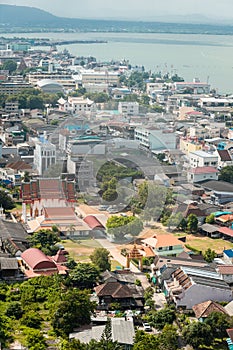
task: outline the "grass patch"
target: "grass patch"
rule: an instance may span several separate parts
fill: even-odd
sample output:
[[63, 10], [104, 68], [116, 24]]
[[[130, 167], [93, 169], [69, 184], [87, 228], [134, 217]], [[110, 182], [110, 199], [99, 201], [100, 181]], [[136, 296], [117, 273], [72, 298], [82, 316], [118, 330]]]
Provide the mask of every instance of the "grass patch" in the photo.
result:
[[111, 262], [111, 271], [114, 271], [118, 269], [116, 268], [120, 266], [122, 269], [122, 265], [116, 260], [112, 259]]
[[[208, 237], [200, 236], [202, 235], [186, 234], [182, 234], [182, 236], [186, 236], [186, 246], [191, 248], [193, 250], [204, 252], [209, 248], [217, 253], [222, 253], [223, 250], [228, 249], [233, 249], [233, 243], [230, 242], [226, 240], [220, 239], [213, 239]], [[179, 236], [181, 234], [175, 234], [175, 236]]]
[[88, 262], [90, 261], [89, 257], [96, 248], [98, 248], [102, 247], [96, 240], [92, 239], [79, 239], [81, 240], [74, 241], [70, 240], [66, 240], [62, 241], [62, 243], [64, 247], [68, 252], [73, 259], [78, 262]]

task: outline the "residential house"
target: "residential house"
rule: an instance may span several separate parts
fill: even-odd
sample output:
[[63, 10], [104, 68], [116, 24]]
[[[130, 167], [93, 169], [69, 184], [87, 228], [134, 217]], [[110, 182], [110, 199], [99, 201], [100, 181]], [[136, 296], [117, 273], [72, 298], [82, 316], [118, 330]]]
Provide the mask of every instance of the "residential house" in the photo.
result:
[[19, 223], [11, 221], [1, 219], [0, 222], [0, 239], [2, 246], [2, 250], [12, 256], [16, 257], [20, 256], [23, 251], [27, 249], [28, 245], [27, 237], [27, 233], [25, 229], [21, 223]]
[[193, 81], [191, 82], [175, 82], [174, 84], [174, 88], [176, 92], [182, 92], [186, 90], [192, 91], [193, 94], [208, 94], [210, 91], [210, 86], [208, 83], [204, 82], [200, 82], [199, 79], [193, 79]]
[[3, 280], [7, 281], [20, 279], [19, 267], [17, 258], [4, 257], [0, 257], [0, 279]]
[[195, 316], [199, 321], [203, 322], [212, 312], [216, 312], [224, 314], [228, 314], [227, 313], [224, 307], [215, 301], [209, 300], [195, 305], [192, 308], [195, 314]]
[[[113, 99], [116, 100], [123, 100], [125, 96], [127, 96], [131, 94], [131, 91], [127, 88], [115, 88], [111, 90], [111, 94]], [[137, 113], [135, 114], [133, 115], [135, 115], [139, 114]]]
[[219, 150], [219, 149], [215, 152], [217, 152], [218, 158], [218, 168], [220, 169], [226, 166], [231, 166], [233, 164], [232, 161], [232, 157], [229, 151], [225, 149], [223, 150]]
[[200, 226], [200, 228], [201, 232], [209, 237], [214, 238], [219, 238], [221, 235], [219, 231], [219, 227], [218, 226], [206, 223], [204, 223], [204, 224]]
[[187, 176], [188, 182], [192, 183], [196, 183], [208, 180], [218, 180], [218, 175], [219, 171], [215, 168], [211, 166], [205, 166], [201, 167], [197, 166], [199, 167], [195, 167], [188, 169], [187, 174]]
[[0, 168], [0, 178], [3, 183], [8, 184], [14, 184], [12, 185], [17, 186], [21, 185], [22, 179], [26, 171], [30, 174], [33, 172], [32, 167], [31, 165], [26, 163], [26, 162], [20, 160], [18, 161], [8, 162], [5, 167], [6, 168]]
[[206, 193], [209, 192], [211, 196], [211, 200], [212, 200], [214, 204], [222, 204], [227, 203], [233, 201], [233, 184], [223, 181], [210, 180], [202, 183], [202, 187], [205, 189]]
[[182, 138], [181, 136], [180, 141], [180, 145], [179, 143], [180, 151], [188, 155], [189, 153], [194, 152], [201, 150], [202, 150], [203, 146], [203, 143], [198, 141], [198, 140], [193, 139], [189, 138]]
[[180, 253], [184, 251], [184, 246], [183, 242], [171, 234], [163, 234], [159, 235], [155, 235], [149, 238], [143, 239], [141, 244], [147, 247], [150, 247], [154, 253], [160, 256], [176, 256], [180, 254]]
[[218, 265], [216, 269], [217, 271], [221, 276], [223, 280], [227, 282], [227, 283], [231, 285], [232, 283], [233, 285], [233, 264], [229, 264], [231, 265]]
[[144, 304], [144, 289], [140, 286], [135, 285], [137, 284], [123, 284], [117, 281], [118, 282], [108, 282], [99, 285], [94, 288], [96, 295], [98, 299], [98, 304], [97, 309], [102, 310], [111, 310], [111, 303], [118, 303], [121, 305], [121, 309], [134, 309], [143, 310]]
[[230, 286], [226, 282], [222, 280], [220, 275], [216, 272], [209, 269], [202, 269], [186, 267], [181, 267], [176, 269], [172, 274], [172, 278], [164, 281], [165, 292], [169, 299], [174, 302], [177, 308], [181, 308], [189, 310], [195, 305], [202, 302], [209, 300], [213, 300], [219, 302], [224, 301], [226, 302], [232, 300], [232, 292]]
[[[133, 318], [131, 317], [127, 318], [118, 317], [110, 319], [111, 325], [111, 338], [113, 342], [117, 341], [123, 350], [128, 350], [132, 349], [134, 343], [135, 331], [134, 327]], [[84, 329], [80, 329], [76, 332], [71, 333], [69, 336], [70, 339], [74, 338], [79, 340], [83, 343], [90, 343], [91, 339], [95, 339], [96, 341], [100, 341], [103, 332], [105, 328], [105, 325], [90, 325]], [[104, 321], [107, 322], [107, 320], [105, 317]]]

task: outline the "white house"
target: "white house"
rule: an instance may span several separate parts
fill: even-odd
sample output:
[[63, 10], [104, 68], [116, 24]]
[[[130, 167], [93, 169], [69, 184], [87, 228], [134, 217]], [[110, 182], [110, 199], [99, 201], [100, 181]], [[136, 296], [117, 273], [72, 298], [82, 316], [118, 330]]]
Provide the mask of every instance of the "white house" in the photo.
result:
[[68, 100], [63, 100], [65, 99], [61, 98], [58, 100], [59, 110], [65, 112], [70, 112], [73, 114], [83, 113], [88, 112], [94, 112], [95, 110], [95, 102], [87, 98], [79, 97], [70, 97], [72, 96], [68, 97]]
[[189, 169], [188, 168], [187, 175], [188, 182], [192, 183], [196, 183], [207, 180], [218, 180], [218, 171], [216, 168], [209, 166], [205, 167], [197, 167]]
[[189, 163], [192, 168], [199, 167], [210, 167], [208, 166], [217, 167], [218, 165], [218, 157], [217, 155], [213, 153], [209, 153], [204, 151], [198, 150], [199, 151], [191, 152], [190, 152], [188, 156], [189, 158]]

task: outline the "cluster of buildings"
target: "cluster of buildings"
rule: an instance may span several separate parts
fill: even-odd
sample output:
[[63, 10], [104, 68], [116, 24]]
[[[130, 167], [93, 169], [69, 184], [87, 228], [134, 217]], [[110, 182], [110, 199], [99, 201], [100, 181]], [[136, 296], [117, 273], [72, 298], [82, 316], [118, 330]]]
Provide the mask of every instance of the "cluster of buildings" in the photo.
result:
[[[145, 91], [141, 91], [136, 87], [126, 87], [121, 81], [135, 71], [143, 72], [142, 67], [132, 67], [126, 62], [97, 63], [94, 57], [73, 57], [66, 50], [62, 53], [53, 48], [49, 51], [33, 51], [28, 48], [13, 47], [0, 49], [0, 64], [10, 59], [18, 63], [18, 73], [26, 68], [35, 68], [35, 72], [28, 73], [24, 76], [11, 74], [7, 71], [0, 71], [0, 94], [8, 96], [32, 87], [39, 89], [46, 93], [61, 93], [62, 97], [58, 98], [56, 107], [47, 106], [47, 110], [20, 110], [18, 101], [7, 102], [0, 112], [0, 181], [3, 186], [12, 188], [19, 186], [21, 190], [22, 210], [19, 223], [6, 220], [2, 212], [0, 221], [1, 231], [0, 273], [2, 278], [17, 278], [56, 273], [67, 274], [66, 255], [61, 250], [55, 257], [48, 257], [37, 249], [28, 248], [26, 236], [41, 229], [52, 229], [55, 225], [64, 237], [76, 238], [89, 236], [101, 238], [105, 233], [107, 213], [86, 214], [77, 203], [77, 193], [88, 194], [88, 204], [101, 204], [97, 178], [98, 168], [108, 160], [127, 167], [127, 161], [133, 161], [136, 169], [144, 172], [144, 179], [171, 189], [176, 198], [175, 213], [181, 213], [185, 219], [192, 213], [198, 217], [198, 230], [209, 237], [233, 240], [233, 184], [219, 180], [219, 174], [224, 167], [233, 165], [233, 126], [231, 122], [233, 110], [233, 96], [220, 96], [208, 84], [195, 79], [191, 82], [166, 82], [162, 77], [145, 80]], [[171, 234], [152, 236], [143, 240], [137, 254], [155, 259], [152, 269], [153, 278], [178, 309], [189, 310], [193, 308], [199, 319], [208, 314], [207, 310], [219, 309], [223, 312], [229, 312], [227, 307], [223, 310], [216, 302], [232, 302], [233, 256], [232, 250], [224, 250], [221, 264], [209, 265], [199, 256], [195, 256], [184, 251], [184, 242]], [[103, 283], [97, 286], [95, 291], [98, 298], [99, 310], [107, 310], [110, 304], [116, 302], [125, 308], [144, 309], [143, 289], [135, 284], [135, 278], [129, 273], [107, 273], [103, 276]], [[75, 96], [74, 92], [82, 87], [86, 92], [108, 94], [114, 108], [109, 109], [107, 104], [98, 103], [84, 96]], [[138, 101], [146, 93], [149, 103], [147, 110]], [[130, 347], [134, 334], [130, 323], [127, 327]], [[113, 334], [119, 328], [127, 324], [120, 320], [118, 325], [112, 324]], [[205, 217], [214, 214], [214, 222], [210, 224], [205, 223]], [[133, 184], [136, 189], [141, 180], [136, 179]]]

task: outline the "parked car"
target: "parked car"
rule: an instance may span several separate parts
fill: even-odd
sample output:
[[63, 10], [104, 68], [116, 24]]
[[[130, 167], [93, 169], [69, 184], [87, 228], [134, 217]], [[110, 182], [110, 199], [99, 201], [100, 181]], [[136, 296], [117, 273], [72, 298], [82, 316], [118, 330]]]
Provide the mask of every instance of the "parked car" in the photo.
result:
[[115, 214], [113, 213], [118, 213], [118, 210], [114, 208], [109, 208], [107, 211], [110, 213]]
[[149, 323], [143, 323], [143, 327], [144, 331], [149, 332], [153, 331], [152, 330], [151, 325], [150, 327]]
[[107, 205], [100, 205], [98, 209], [101, 211], [105, 211], [110, 207]]

